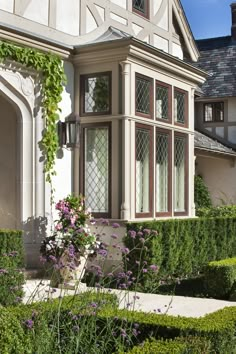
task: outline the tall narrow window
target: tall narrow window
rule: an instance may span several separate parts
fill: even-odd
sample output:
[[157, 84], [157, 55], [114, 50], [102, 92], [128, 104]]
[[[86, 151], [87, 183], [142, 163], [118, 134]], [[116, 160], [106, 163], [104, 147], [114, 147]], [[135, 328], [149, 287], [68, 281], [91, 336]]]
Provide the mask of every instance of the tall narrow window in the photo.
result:
[[84, 150], [83, 183], [84, 187], [83, 190], [86, 200], [86, 207], [90, 207], [94, 214], [104, 214], [108, 215], [110, 211], [109, 201], [110, 197], [109, 183], [110, 177], [109, 144], [109, 126], [96, 126], [94, 127], [88, 127], [84, 128]]
[[137, 124], [136, 131], [136, 214], [141, 214], [137, 216], [148, 216], [151, 212], [151, 194], [150, 192], [152, 184], [151, 161], [151, 156], [152, 136], [150, 128], [147, 128]]
[[187, 126], [188, 122], [188, 96], [187, 92], [179, 89], [175, 88], [174, 93], [174, 115], [175, 123], [182, 125]]
[[153, 114], [152, 105], [152, 79], [138, 74], [136, 74], [136, 114], [144, 117], [151, 118], [152, 118], [152, 112]]
[[171, 121], [171, 86], [166, 84], [157, 82], [156, 85], [156, 119], [159, 119], [167, 121]]
[[186, 210], [187, 188], [187, 176], [186, 161], [187, 157], [186, 150], [187, 139], [185, 136], [176, 134], [174, 141], [174, 165], [175, 171], [174, 169], [175, 181], [175, 187], [174, 204], [175, 208], [174, 208], [176, 213], [184, 213], [188, 210]]
[[156, 134], [156, 213], [161, 214], [167, 214], [170, 210], [170, 200], [171, 194], [170, 187], [171, 185], [170, 180], [171, 176], [170, 165], [170, 155], [171, 133], [164, 131], [160, 131], [158, 130]]
[[137, 13], [138, 14], [147, 18], [149, 18], [149, 0], [132, 0], [133, 2], [133, 12]]
[[102, 73], [87, 75], [81, 75], [81, 115], [92, 115], [111, 114], [111, 72]]

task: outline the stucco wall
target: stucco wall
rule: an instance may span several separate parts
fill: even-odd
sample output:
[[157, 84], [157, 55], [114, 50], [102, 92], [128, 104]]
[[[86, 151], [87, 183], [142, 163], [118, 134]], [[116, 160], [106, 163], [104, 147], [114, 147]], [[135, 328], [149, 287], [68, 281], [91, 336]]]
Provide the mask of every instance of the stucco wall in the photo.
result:
[[[206, 100], [206, 99], [202, 102], [197, 102], [195, 106], [196, 108], [196, 119], [195, 123], [197, 128], [203, 131], [205, 130], [217, 138], [221, 141], [231, 145], [232, 147], [236, 148], [236, 97], [229, 97], [231, 98], [217, 99], [210, 99]], [[204, 122], [204, 102], [216, 102], [224, 102], [224, 122]]]
[[234, 166], [233, 161], [229, 159], [225, 158], [215, 158], [209, 157], [197, 156], [196, 161], [196, 173], [202, 176], [205, 182], [209, 189], [214, 205], [229, 204], [236, 204], [236, 166]]
[[[106, 31], [110, 25], [135, 36], [141, 40], [157, 47], [176, 56], [182, 57], [181, 43], [182, 37], [181, 33], [176, 34], [172, 22], [173, 13], [177, 19], [178, 25], [182, 32], [188, 31], [182, 12], [177, 0], [149, 0], [149, 19], [139, 15], [132, 10], [132, 0], [112, 0], [108, 1], [102, 0], [66, 0], [68, 1], [60, 0], [0, 0], [0, 17], [2, 22], [15, 28], [32, 33], [37, 36], [41, 36], [64, 44], [73, 45], [83, 44], [91, 41], [98, 37]], [[196, 60], [197, 52], [193, 43], [184, 33], [183, 37], [186, 42], [186, 46], [191, 53], [192, 59]], [[190, 31], [187, 35], [191, 36]]]
[[17, 192], [16, 188], [17, 180], [17, 172], [18, 174], [16, 162], [17, 146], [16, 134], [17, 130], [17, 118], [16, 113], [13, 107], [4, 97], [0, 95], [0, 123], [1, 127], [0, 132], [0, 228], [17, 228]]

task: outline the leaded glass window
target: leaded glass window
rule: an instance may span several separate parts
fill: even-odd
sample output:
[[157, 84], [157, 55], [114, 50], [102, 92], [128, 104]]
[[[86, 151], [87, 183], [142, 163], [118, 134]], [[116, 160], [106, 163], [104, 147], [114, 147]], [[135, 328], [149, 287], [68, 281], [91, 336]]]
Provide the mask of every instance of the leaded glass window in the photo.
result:
[[136, 213], [145, 213], [150, 212], [150, 201], [149, 197], [150, 179], [150, 131], [146, 129], [141, 128], [137, 128], [136, 131]]
[[164, 86], [161, 86], [157, 85], [156, 88], [156, 118], [168, 120], [169, 118], [169, 88]]
[[143, 16], [148, 17], [148, 4], [149, 0], [133, 0], [133, 10]]
[[150, 104], [151, 98], [151, 90], [152, 84], [149, 78], [142, 77], [140, 76], [136, 76], [136, 112], [140, 114], [140, 113], [146, 115], [151, 115], [151, 108]]
[[110, 73], [106, 73], [102, 74], [98, 74], [82, 76], [81, 81], [81, 88], [83, 113], [92, 115], [93, 114], [106, 114], [110, 113], [111, 109], [111, 97], [110, 93], [111, 89], [111, 78]]
[[178, 90], [175, 90], [174, 95], [174, 115], [175, 121], [176, 123], [185, 124], [186, 122], [187, 117], [185, 116], [186, 114], [186, 93], [183, 92]]
[[84, 190], [86, 201], [86, 207], [90, 207], [93, 213], [109, 213], [109, 127], [92, 127], [90, 128], [84, 128], [84, 164], [85, 162], [84, 171]]
[[168, 203], [169, 197], [169, 134], [163, 133], [157, 131], [156, 138], [156, 213], [165, 213], [169, 211], [169, 207]]
[[175, 176], [175, 194], [174, 198], [175, 212], [185, 212], [185, 177], [186, 171], [185, 167], [186, 151], [186, 138], [178, 135], [179, 136], [175, 136], [174, 143], [174, 164], [175, 172], [174, 170]]

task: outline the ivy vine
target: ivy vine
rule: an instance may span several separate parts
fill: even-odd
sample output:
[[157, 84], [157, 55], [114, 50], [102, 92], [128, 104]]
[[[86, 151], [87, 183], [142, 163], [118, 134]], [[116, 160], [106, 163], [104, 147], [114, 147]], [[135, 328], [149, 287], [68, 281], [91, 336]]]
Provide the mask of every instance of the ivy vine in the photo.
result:
[[58, 148], [58, 141], [57, 126], [56, 124], [59, 119], [59, 104], [62, 98], [63, 85], [66, 81], [62, 60], [56, 55], [49, 53], [44, 53], [31, 48], [21, 47], [11, 43], [3, 41], [0, 41], [0, 60], [4, 62], [6, 60], [14, 61], [41, 73], [42, 77], [42, 89], [41, 87], [42, 100], [43, 116], [45, 120], [45, 127], [41, 141], [44, 157], [44, 172], [46, 176], [46, 181], [52, 184], [52, 176], [56, 175], [55, 168], [55, 161]]

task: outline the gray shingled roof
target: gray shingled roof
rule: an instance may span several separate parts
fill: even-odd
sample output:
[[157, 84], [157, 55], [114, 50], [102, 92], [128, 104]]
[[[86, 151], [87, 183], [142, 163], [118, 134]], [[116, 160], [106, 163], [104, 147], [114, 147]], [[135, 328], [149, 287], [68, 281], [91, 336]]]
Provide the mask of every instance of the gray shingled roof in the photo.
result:
[[236, 151], [228, 147], [214, 139], [211, 138], [206, 135], [199, 132], [200, 131], [195, 131], [194, 141], [194, 145], [196, 149], [204, 150], [207, 151], [215, 153], [219, 153], [228, 155], [232, 155], [236, 157]]
[[207, 97], [223, 97], [236, 96], [236, 67], [235, 63], [236, 57], [236, 44], [230, 36], [225, 37], [213, 38], [201, 40], [196, 41], [198, 48], [200, 52], [200, 58], [198, 62], [194, 64], [199, 68], [203, 70], [208, 72], [210, 76], [202, 86], [203, 95]]

